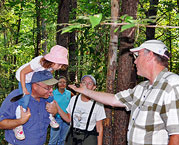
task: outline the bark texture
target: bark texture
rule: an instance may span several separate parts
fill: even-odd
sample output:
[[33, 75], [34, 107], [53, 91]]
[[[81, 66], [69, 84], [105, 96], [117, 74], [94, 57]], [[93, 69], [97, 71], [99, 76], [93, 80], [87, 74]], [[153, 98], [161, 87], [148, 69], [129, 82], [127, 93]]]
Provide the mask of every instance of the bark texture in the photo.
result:
[[[118, 32], [114, 32], [114, 31], [117, 27], [116, 25], [112, 25], [110, 29], [110, 41], [109, 45], [108, 60], [107, 77], [107, 83], [106, 81], [107, 87], [107, 92], [110, 93], [114, 93], [115, 91], [115, 80], [116, 72], [117, 62], [117, 58], [118, 40]], [[112, 108], [107, 106], [106, 105], [105, 109], [107, 117], [105, 121], [104, 122], [104, 139], [103, 144], [106, 145], [111, 145], [113, 144], [113, 140], [112, 138], [113, 134], [112, 125]], [[111, 17], [113, 22], [117, 21], [117, 20], [119, 16], [119, 0], [111, 0]]]
[[[135, 31], [135, 28], [131, 28], [126, 30], [120, 34], [119, 56], [118, 63], [118, 71], [117, 88], [117, 92], [130, 88], [133, 88], [135, 85], [136, 77], [136, 73], [134, 67], [133, 61], [133, 57], [130, 54], [129, 49], [133, 47]], [[113, 126], [114, 134], [113, 139], [114, 141], [114, 145], [127, 145], [127, 130], [129, 119], [129, 112], [126, 112], [124, 108], [116, 108], [114, 112], [114, 128]], [[138, 0], [122, 0], [121, 8], [121, 12], [120, 15], [122, 15], [126, 14], [133, 17], [135, 20], [136, 16], [138, 3]]]

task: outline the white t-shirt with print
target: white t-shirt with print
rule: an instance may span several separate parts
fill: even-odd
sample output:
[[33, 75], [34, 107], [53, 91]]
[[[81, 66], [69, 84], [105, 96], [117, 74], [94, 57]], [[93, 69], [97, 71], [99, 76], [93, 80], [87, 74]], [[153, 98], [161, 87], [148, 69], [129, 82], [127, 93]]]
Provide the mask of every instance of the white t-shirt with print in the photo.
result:
[[[26, 73], [25, 83], [30, 83], [31, 81], [32, 76], [34, 72], [42, 71], [46, 69], [45, 68], [41, 66], [43, 65], [40, 64], [40, 61], [43, 56], [38, 56], [36, 57], [30, 61], [30, 62], [23, 65], [16, 71], [16, 78], [19, 82], [20, 80], [20, 74], [21, 70], [27, 66], [27, 65], [31, 65], [30, 66], [33, 71], [27, 74]], [[47, 70], [51, 71], [53, 69], [47, 69]]]
[[[94, 100], [90, 100], [87, 102], [82, 101], [81, 98], [81, 94], [78, 98], [73, 115], [73, 127], [76, 128], [80, 129], [85, 130], [87, 122], [88, 117], [93, 104]], [[106, 118], [106, 116], [103, 104], [96, 102], [94, 109], [91, 116], [90, 122], [88, 127], [88, 131], [89, 131], [93, 130], [96, 125], [96, 122], [102, 120]], [[76, 96], [73, 96], [70, 101], [69, 105], [68, 105], [67, 109], [66, 109], [69, 114], [72, 114], [72, 111]]]

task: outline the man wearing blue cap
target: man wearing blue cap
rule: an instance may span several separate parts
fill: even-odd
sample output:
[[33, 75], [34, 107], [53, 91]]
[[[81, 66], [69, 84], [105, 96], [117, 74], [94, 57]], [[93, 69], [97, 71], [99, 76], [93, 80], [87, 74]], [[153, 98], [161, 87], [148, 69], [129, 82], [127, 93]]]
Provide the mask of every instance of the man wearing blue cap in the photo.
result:
[[168, 62], [170, 55], [165, 44], [161, 41], [157, 40], [148, 40], [138, 47], [129, 50], [136, 56], [135, 62], [137, 70], [137, 74], [148, 79], [148, 80], [142, 82], [137, 85], [132, 89], [121, 91], [114, 95], [109, 93], [97, 92], [90, 90], [84, 87], [78, 88], [73, 85], [68, 86], [76, 91], [85, 95], [95, 100], [108, 105], [119, 107], [125, 107], [127, 111], [131, 111], [129, 124], [128, 129], [127, 137], [128, 141], [128, 145], [179, 145], [179, 77], [178, 75], [168, 71]]
[[[20, 119], [16, 119], [15, 112], [16, 108], [18, 105], [18, 101], [14, 102], [11, 102], [12, 98], [21, 95], [18, 89], [11, 92], [6, 98], [2, 104], [0, 110], [0, 128], [2, 129], [6, 129], [5, 132], [5, 138], [8, 143], [14, 145], [18, 145], [22, 144], [27, 145], [42, 145], [44, 144], [46, 140], [47, 130], [49, 123], [50, 123], [49, 114], [46, 109], [46, 101], [52, 93], [53, 89], [53, 85], [57, 83], [58, 82], [49, 71], [44, 70], [44, 71], [35, 72], [32, 77], [31, 84], [32, 82], [32, 92], [31, 94], [27, 112], [23, 112], [21, 107], [21, 111], [22, 115]], [[13, 129], [19, 125], [23, 125], [23, 128], [26, 135], [26, 138], [23, 140], [17, 140], [14, 134]], [[51, 113], [56, 115], [57, 111], [55, 104], [53, 108], [53, 104], [48, 104], [51, 105]]]

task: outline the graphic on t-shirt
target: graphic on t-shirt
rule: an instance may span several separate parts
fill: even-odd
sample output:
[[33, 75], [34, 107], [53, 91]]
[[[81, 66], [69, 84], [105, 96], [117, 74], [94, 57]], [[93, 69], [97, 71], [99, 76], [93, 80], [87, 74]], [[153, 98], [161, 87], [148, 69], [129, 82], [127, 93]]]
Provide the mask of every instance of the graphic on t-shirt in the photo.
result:
[[82, 108], [76, 108], [74, 112], [74, 124], [77, 125], [75, 126], [79, 128], [86, 123], [88, 115], [88, 113], [86, 113], [86, 110]]

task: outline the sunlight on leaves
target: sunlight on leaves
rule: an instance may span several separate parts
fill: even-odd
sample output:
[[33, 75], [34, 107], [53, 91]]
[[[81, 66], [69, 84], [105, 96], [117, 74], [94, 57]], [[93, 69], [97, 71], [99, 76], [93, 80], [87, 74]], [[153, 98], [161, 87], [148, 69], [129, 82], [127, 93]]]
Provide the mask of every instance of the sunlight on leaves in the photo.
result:
[[134, 27], [135, 27], [135, 24], [131, 23], [133, 24], [128, 24], [124, 25], [121, 27], [121, 31], [119, 32], [122, 32], [127, 29]]
[[102, 17], [102, 14], [101, 13], [93, 16], [89, 16], [91, 24], [92, 24], [92, 28], [93, 28], [98, 25], [101, 21]]

